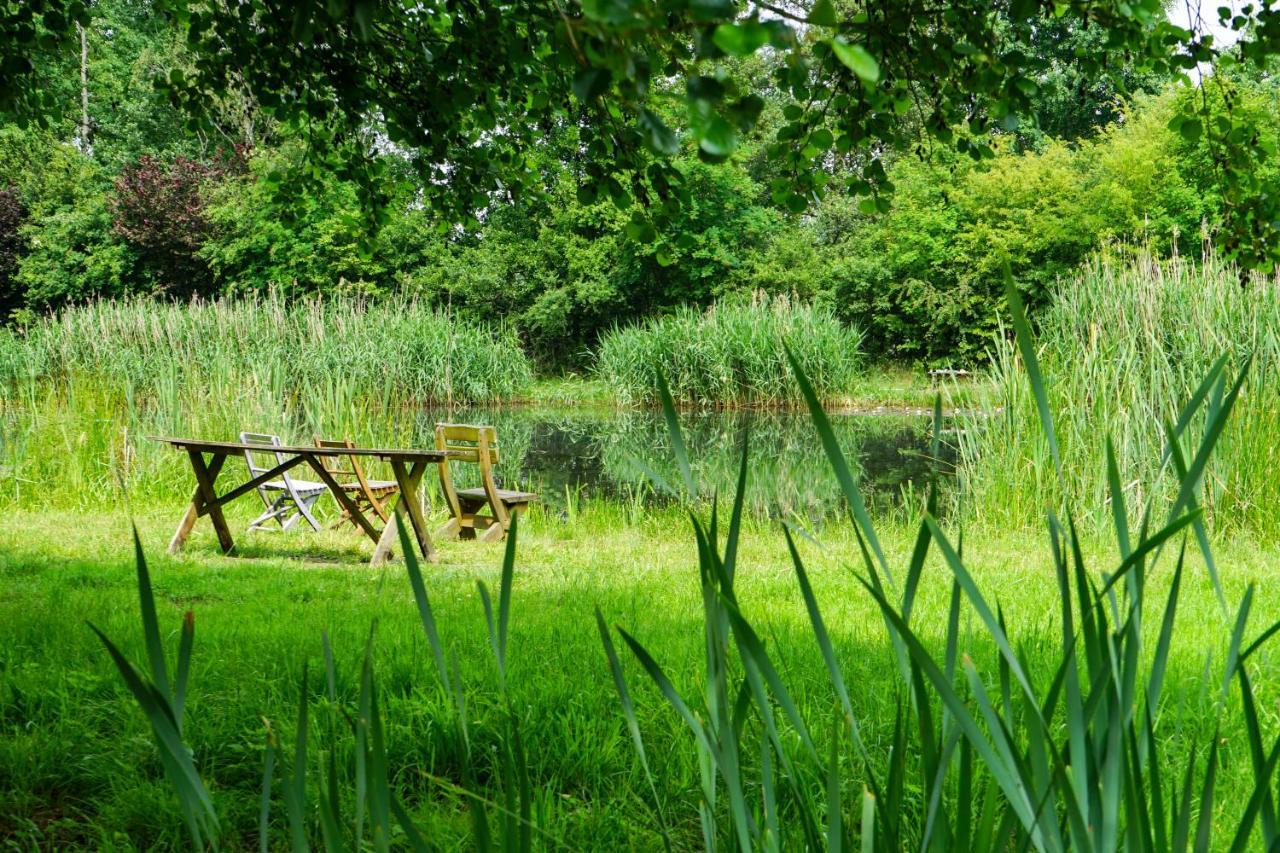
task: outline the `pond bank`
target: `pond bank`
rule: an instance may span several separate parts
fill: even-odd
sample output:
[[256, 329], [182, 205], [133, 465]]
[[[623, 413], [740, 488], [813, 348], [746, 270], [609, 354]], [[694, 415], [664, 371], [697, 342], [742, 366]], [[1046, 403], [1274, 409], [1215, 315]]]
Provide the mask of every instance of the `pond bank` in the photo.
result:
[[[935, 397], [941, 393], [945, 416], [952, 416], [963, 411], [982, 410], [994, 403], [993, 387], [986, 374], [979, 372], [967, 377], [939, 380], [931, 378], [923, 369], [890, 363], [870, 366], [846, 393], [824, 399], [824, 407], [828, 412], [848, 415], [873, 414], [912, 416], [929, 416], [933, 414]], [[630, 410], [652, 408], [641, 405], [622, 405], [603, 380], [581, 374], [570, 373], [565, 375], [536, 377], [527, 392], [497, 405], [514, 405], [560, 407], [581, 407]], [[796, 404], [724, 402], [707, 400], [702, 402], [676, 401], [681, 410], [730, 410], [753, 409], [781, 411], [804, 408]]]

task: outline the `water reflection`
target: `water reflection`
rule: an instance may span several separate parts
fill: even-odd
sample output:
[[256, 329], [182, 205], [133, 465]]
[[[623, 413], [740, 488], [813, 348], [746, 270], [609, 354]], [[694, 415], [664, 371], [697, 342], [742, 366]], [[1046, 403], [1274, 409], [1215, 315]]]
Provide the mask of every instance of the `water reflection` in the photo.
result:
[[[562, 509], [569, 500], [618, 499], [657, 502], [670, 499], [653, 486], [653, 476], [675, 486], [680, 480], [662, 413], [649, 411], [554, 411], [519, 408], [472, 408], [451, 410], [425, 409], [415, 412], [412, 441], [428, 445], [436, 421], [494, 424], [498, 431], [503, 457], [496, 471], [508, 485], [537, 490], [551, 509]], [[751, 447], [747, 503], [753, 514], [799, 516], [817, 520], [841, 509], [840, 491], [809, 417], [801, 412], [683, 412], [681, 422], [695, 477], [704, 496], [731, 496], [736, 485], [743, 435], [748, 435]], [[898, 505], [906, 492], [922, 493], [930, 478], [931, 420], [925, 416], [877, 415], [832, 415], [833, 429], [845, 455], [859, 477], [867, 504], [882, 510]], [[955, 456], [945, 445], [938, 469], [949, 473]]]

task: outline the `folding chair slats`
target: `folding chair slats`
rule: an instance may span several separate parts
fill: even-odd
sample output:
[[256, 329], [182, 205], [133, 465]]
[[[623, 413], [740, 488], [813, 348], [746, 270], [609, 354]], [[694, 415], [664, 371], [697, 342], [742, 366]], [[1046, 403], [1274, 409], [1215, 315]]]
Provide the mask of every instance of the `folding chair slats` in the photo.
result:
[[[291, 529], [301, 517], [315, 530], [321, 529], [311, 510], [325, 490], [322, 484], [300, 484], [292, 478], [287, 470], [281, 470], [279, 481], [263, 482], [257, 489], [267, 509], [249, 525], [249, 530], [264, 530], [267, 523], [274, 520], [282, 530]], [[281, 446], [281, 440], [277, 435], [247, 432], [241, 432], [240, 443], [260, 445], [261, 451], [246, 449], [243, 454], [251, 475], [255, 478], [270, 471], [272, 468], [258, 466], [253, 456], [258, 452], [274, 457], [277, 467], [285, 464], [288, 460], [284, 454], [272, 449]]]

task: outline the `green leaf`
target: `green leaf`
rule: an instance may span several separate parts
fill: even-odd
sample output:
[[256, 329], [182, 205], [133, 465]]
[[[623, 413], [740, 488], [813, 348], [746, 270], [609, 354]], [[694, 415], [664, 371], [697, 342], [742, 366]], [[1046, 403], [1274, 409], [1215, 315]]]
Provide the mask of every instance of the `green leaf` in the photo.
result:
[[406, 568], [423, 627], [434, 659], [441, 682], [447, 692], [451, 690], [443, 649], [429, 597], [427, 593], [417, 557], [405, 526], [397, 522], [397, 530], [401, 551], [405, 556]]
[[713, 114], [709, 121], [699, 127], [695, 128], [695, 133], [698, 138], [700, 149], [712, 158], [718, 160], [722, 160], [729, 157], [737, 147], [737, 133], [730, 123], [718, 114]]
[[770, 30], [757, 21], [745, 21], [737, 24], [722, 24], [715, 29], [712, 39], [715, 45], [730, 56], [739, 57], [748, 56], [770, 42]]
[[597, 625], [611, 673], [632, 741], [633, 746], [638, 756], [653, 799], [659, 828], [663, 838], [666, 849], [671, 850], [671, 843], [655, 781], [649, 765], [643, 740], [634, 708], [614, 645], [600, 609], [597, 607], [595, 611]]
[[808, 16], [808, 21], [816, 26], [834, 27], [838, 25], [838, 18], [835, 6], [832, 0], [816, 0]]
[[697, 485], [693, 475], [681, 429], [675, 404], [671, 394], [665, 372], [659, 367], [656, 375], [659, 397], [676, 461], [683, 480], [687, 496], [691, 500], [698, 494]]
[[830, 421], [800, 362], [789, 344], [784, 344], [784, 350], [809, 411], [816, 430], [819, 434], [826, 454], [848, 503], [857, 527], [866, 538], [882, 571], [891, 584], [895, 583], [879, 540], [853, 474], [836, 437]]
[[1200, 138], [1203, 132], [1203, 124], [1199, 118], [1188, 118], [1180, 124], [1179, 131], [1183, 138], [1190, 142], [1195, 142]]
[[873, 853], [875, 848], [874, 837], [875, 807], [876, 803], [874, 795], [864, 788], [863, 803], [861, 817], [861, 847], [862, 853]]
[[269, 826], [271, 795], [274, 767], [275, 749], [272, 743], [272, 734], [269, 728], [265, 737], [264, 754], [264, 765], [259, 814], [259, 847], [260, 853], [269, 853]]
[[874, 85], [880, 80], [880, 68], [876, 59], [861, 45], [850, 44], [839, 37], [827, 41], [838, 60], [866, 84]]
[[1052, 418], [1049, 408], [1045, 384], [1036, 354], [1030, 326], [1026, 318], [1020, 293], [1014, 283], [1011, 271], [1006, 264], [1004, 271], [1006, 294], [1017, 342], [1035, 399], [1042, 428], [1045, 433], [1054, 467], [1059, 481], [1063, 479], [1062, 464]]
[[634, 17], [629, 0], [583, 0], [582, 5], [583, 14], [590, 20], [613, 25], [623, 24], [632, 21]]
[[646, 145], [655, 153], [663, 155], [671, 155], [676, 153], [678, 149], [678, 140], [676, 135], [662, 120], [657, 114], [648, 109], [642, 109], [638, 122]]
[[608, 89], [611, 81], [611, 73], [608, 69], [589, 68], [578, 73], [574, 78], [572, 85], [573, 92], [580, 100], [586, 102], [596, 99]]

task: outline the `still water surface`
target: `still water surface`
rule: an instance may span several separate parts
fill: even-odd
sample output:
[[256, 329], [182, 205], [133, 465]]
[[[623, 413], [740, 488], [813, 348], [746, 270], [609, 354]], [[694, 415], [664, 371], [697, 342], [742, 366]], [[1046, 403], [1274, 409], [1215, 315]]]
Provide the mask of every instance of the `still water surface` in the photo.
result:
[[[550, 410], [538, 408], [457, 408], [419, 410], [412, 432], [425, 438], [436, 421], [492, 424], [497, 428], [502, 457], [497, 470], [503, 484], [538, 491], [550, 508], [561, 512], [571, 503], [597, 499], [663, 501], [665, 493], [652, 476], [676, 486], [680, 480], [662, 412], [655, 411]], [[700, 491], [707, 496], [718, 493], [727, 501], [735, 488], [744, 433], [749, 437], [751, 453], [748, 490], [748, 507], [757, 514], [822, 518], [842, 508], [839, 489], [808, 414], [797, 412], [757, 411], [681, 413], [681, 425]], [[874, 509], [888, 509], [900, 503], [905, 493], [923, 494], [931, 477], [931, 417], [896, 414], [832, 414], [831, 419], [839, 444], [860, 478], [865, 499]], [[944, 435], [942, 458], [937, 467], [945, 475], [951, 472], [955, 453], [947, 447]]]

